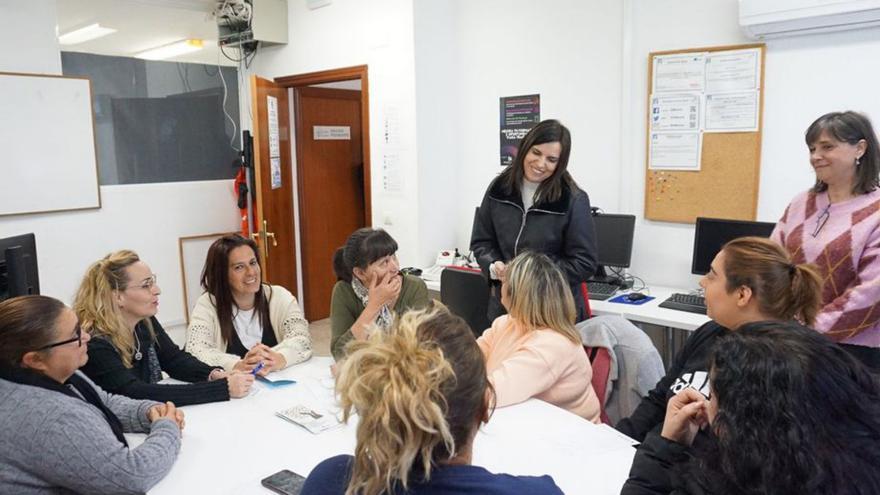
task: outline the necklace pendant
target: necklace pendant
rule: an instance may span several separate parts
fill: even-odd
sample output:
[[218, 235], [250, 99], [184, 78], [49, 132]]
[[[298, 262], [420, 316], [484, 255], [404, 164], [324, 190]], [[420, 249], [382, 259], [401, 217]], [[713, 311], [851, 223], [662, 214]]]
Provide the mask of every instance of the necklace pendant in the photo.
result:
[[141, 352], [139, 351], [137, 351], [134, 356], [134, 358], [136, 361], [140, 361], [142, 358], [143, 357]]

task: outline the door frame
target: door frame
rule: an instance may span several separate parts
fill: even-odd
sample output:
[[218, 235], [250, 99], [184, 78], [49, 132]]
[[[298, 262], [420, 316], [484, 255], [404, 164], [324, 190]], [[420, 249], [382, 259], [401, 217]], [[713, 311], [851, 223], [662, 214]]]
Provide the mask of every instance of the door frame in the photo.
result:
[[[364, 211], [364, 226], [372, 226], [372, 212], [370, 138], [369, 133], [369, 108], [368, 65], [360, 65], [288, 76], [275, 77], [274, 82], [279, 85], [288, 88], [304, 87], [319, 84], [357, 79], [361, 81], [361, 124], [363, 167]], [[297, 140], [296, 153], [297, 178], [302, 176], [301, 169], [303, 165], [300, 155], [299, 140]], [[300, 203], [299, 208], [302, 213], [302, 181], [297, 181], [297, 193]], [[294, 126], [294, 133], [298, 132], [297, 122]], [[301, 234], [302, 217], [298, 228]]]

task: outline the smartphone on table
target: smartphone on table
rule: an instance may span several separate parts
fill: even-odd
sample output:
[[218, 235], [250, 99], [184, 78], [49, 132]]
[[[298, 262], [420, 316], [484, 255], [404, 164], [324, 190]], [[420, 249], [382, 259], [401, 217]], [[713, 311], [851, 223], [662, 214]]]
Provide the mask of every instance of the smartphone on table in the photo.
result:
[[261, 482], [263, 486], [281, 495], [299, 495], [303, 487], [305, 481], [304, 477], [289, 470], [282, 470], [263, 479]]

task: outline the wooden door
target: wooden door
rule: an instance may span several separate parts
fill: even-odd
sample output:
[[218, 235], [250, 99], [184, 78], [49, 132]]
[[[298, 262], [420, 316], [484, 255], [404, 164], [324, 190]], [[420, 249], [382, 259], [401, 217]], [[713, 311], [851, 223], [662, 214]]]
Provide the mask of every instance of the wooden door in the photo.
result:
[[297, 170], [304, 300], [305, 317], [311, 321], [328, 317], [333, 286], [337, 280], [332, 269], [332, 258], [335, 251], [353, 231], [368, 224], [366, 217], [364, 193], [364, 165], [362, 143], [361, 92], [357, 91], [322, 88], [303, 87], [294, 89], [296, 126]]
[[256, 215], [253, 235], [261, 248], [263, 281], [283, 286], [297, 296], [296, 250], [293, 199], [288, 89], [267, 80], [252, 75], [251, 84], [253, 116], [255, 184], [256, 190]]

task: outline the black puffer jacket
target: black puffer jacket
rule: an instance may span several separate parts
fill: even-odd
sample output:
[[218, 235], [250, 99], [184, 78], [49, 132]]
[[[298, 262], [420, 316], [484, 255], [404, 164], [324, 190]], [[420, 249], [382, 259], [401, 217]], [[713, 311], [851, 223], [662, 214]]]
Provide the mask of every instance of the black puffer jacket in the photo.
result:
[[[595, 273], [597, 265], [597, 248], [595, 232], [588, 195], [578, 188], [565, 188], [561, 197], [557, 201], [535, 203], [528, 211], [524, 210], [521, 195], [517, 192], [507, 194], [497, 177], [490, 185], [483, 199], [473, 227], [470, 247], [487, 278], [489, 266], [495, 261], [509, 262], [518, 254], [527, 250], [539, 252], [547, 255], [556, 262], [568, 280], [578, 309], [578, 321], [586, 318], [585, 305], [579, 285]], [[496, 295], [489, 304], [489, 318], [493, 319], [504, 312]]]

